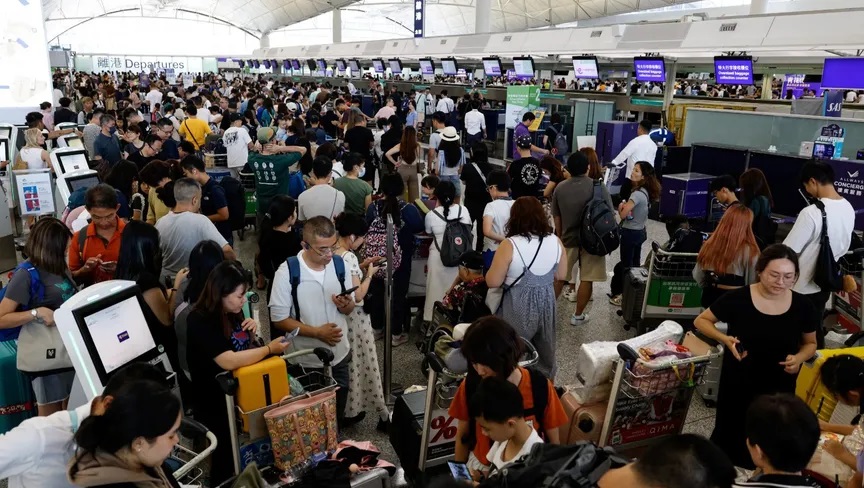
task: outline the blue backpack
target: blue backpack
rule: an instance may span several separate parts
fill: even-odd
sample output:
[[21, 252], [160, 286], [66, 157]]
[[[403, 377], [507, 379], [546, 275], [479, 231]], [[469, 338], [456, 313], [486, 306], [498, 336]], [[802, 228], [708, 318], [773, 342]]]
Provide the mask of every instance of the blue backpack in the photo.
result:
[[306, 187], [304, 179], [301, 171], [297, 171], [290, 174], [289, 179], [289, 196], [297, 200], [302, 192], [305, 191]]
[[[291, 285], [292, 305], [294, 319], [300, 321], [300, 310], [297, 291], [301, 281], [301, 273], [299, 260], [299, 256], [291, 256], [286, 261], [289, 273], [289, 278]], [[344, 262], [341, 256], [333, 255], [332, 259], [335, 269], [336, 275], [340, 285], [342, 294], [346, 291], [344, 283], [346, 274]]]
[[[26, 270], [30, 276], [30, 301], [26, 304], [19, 304], [17, 311], [26, 311], [33, 308], [32, 304], [37, 304], [44, 301], [45, 289], [44, 285], [41, 281], [38, 270], [27, 260], [18, 264], [14, 270], [13, 276], [21, 270]], [[0, 341], [5, 341], [17, 339], [19, 335], [21, 326], [13, 328], [5, 329], [0, 329]], [[8, 283], [0, 291], [0, 301], [2, 301], [8, 287]]]

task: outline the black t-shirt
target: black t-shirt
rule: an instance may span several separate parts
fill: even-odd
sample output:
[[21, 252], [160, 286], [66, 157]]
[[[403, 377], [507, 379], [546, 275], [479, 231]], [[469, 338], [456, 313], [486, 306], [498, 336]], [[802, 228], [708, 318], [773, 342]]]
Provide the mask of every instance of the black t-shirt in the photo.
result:
[[[471, 164], [466, 164], [463, 168], [460, 176], [461, 180], [465, 182], [465, 205], [470, 211], [475, 212], [471, 209], [477, 206], [482, 216], [482, 210], [478, 207], [483, 207], [492, 200], [487, 190], [487, 185], [485, 179], [486, 174], [481, 175], [478, 168], [482, 171], [482, 166]], [[471, 218], [477, 218], [473, 214]]]
[[150, 162], [154, 160], [158, 159], [159, 156], [146, 157], [139, 151], [130, 154], [127, 158], [128, 161], [135, 163], [139, 171]]
[[508, 168], [507, 172], [511, 179], [511, 195], [514, 200], [523, 196], [534, 196], [539, 198], [541, 194], [539, 186], [541, 171], [538, 161], [532, 158], [522, 158], [512, 162]]
[[293, 229], [288, 232], [274, 231], [264, 240], [259, 243], [260, 251], [258, 259], [261, 273], [270, 280], [272, 280], [278, 267], [290, 257], [295, 256], [301, 251], [301, 240], [299, 234]]
[[159, 159], [164, 160], [179, 159], [178, 143], [171, 138], [167, 138], [169, 139], [163, 141], [161, 150], [158, 156]]
[[333, 138], [337, 137], [338, 127], [332, 123], [334, 122], [338, 122], [340, 117], [336, 113], [334, 110], [328, 110], [321, 118], [320, 126], [329, 136]]
[[382, 133], [380, 147], [381, 145], [382, 154], [386, 154], [390, 150], [401, 142], [402, 133], [402, 129], [395, 130], [391, 128], [383, 134]]
[[345, 132], [344, 139], [351, 152], [356, 152], [368, 158], [367, 159], [367, 163], [371, 162], [368, 159], [371, 152], [372, 145], [374, 142], [374, 136], [372, 132], [368, 127], [360, 126], [356, 126]]
[[550, 124], [544, 132], [544, 136], [546, 136], [547, 142], [544, 148], [549, 150], [553, 149], [555, 144], [555, 140], [558, 134], [558, 131], [563, 131], [563, 127], [559, 124]]
[[215, 361], [216, 357], [227, 351], [239, 352], [251, 348], [251, 336], [240, 328], [240, 324], [235, 324], [230, 338], [226, 338], [223, 334], [222, 325], [217, 314], [203, 313], [194, 309], [187, 316], [187, 361], [195, 394], [194, 398], [196, 403], [205, 405], [208, 409], [215, 408], [213, 401], [219, 399], [224, 400], [224, 395], [221, 391], [215, 377], [223, 371]]
[[[141, 308], [149, 329], [156, 343], [164, 347], [173, 366], [179, 368], [179, 362], [177, 358], [177, 337], [173, 327], [163, 325], [151, 308], [145, 304], [146, 305]], [[152, 289], [158, 289], [164, 294], [166, 289], [157, 276], [145, 271], [140, 273], [136, 283], [141, 291], [143, 293]]]
[[[206, 184], [202, 186], [202, 199], [200, 211], [202, 215], [209, 216], [217, 214], [220, 209], [227, 207], [227, 199], [223, 188], [211, 177]], [[225, 221], [213, 222], [215, 226], [222, 236], [231, 241], [232, 234], [230, 220], [223, 220]]]

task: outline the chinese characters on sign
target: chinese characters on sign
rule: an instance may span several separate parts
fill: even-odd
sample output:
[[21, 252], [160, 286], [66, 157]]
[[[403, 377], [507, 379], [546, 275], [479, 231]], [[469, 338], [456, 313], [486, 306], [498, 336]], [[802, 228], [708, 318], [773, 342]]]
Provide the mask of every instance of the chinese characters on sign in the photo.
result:
[[752, 61], [736, 59], [715, 59], [715, 78], [717, 83], [736, 84], [744, 84], [746, 85], [753, 84], [753, 76]]
[[414, 0], [414, 38], [420, 38], [424, 37], [424, 25], [423, 18], [425, 14], [424, 9], [425, 0]]

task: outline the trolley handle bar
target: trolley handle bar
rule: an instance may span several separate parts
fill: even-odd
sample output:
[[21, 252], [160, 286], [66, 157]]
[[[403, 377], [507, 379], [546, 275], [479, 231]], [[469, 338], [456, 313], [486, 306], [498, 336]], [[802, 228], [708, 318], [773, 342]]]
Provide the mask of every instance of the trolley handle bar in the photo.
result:
[[303, 349], [286, 353], [281, 356], [282, 360], [287, 360], [308, 355], [313, 354], [323, 363], [325, 367], [329, 366], [332, 362], [334, 358], [334, 354], [331, 349], [324, 347], [317, 347], [313, 349]]
[[679, 257], [683, 257], [694, 258], [698, 257], [698, 253], [689, 253], [671, 252], [663, 250], [659, 244], [655, 240], [652, 243], [652, 249], [656, 255], [660, 256]]
[[218, 442], [216, 436], [200, 423], [191, 419], [184, 417], [181, 421], [181, 429], [189, 428], [189, 429], [205, 433], [208, 443], [207, 447], [175, 471], [172, 475], [178, 480], [184, 476], [208, 457], [216, 449]]
[[860, 248], [858, 249], [850, 250], [844, 255], [847, 257], [857, 257], [864, 258], [864, 248]]

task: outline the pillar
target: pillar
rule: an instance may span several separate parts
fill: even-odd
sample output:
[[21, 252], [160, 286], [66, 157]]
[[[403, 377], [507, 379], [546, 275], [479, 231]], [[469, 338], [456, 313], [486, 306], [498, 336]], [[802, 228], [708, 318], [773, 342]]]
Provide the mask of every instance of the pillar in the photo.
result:
[[666, 68], [666, 80], [664, 93], [663, 114], [663, 120], [661, 121], [665, 127], [669, 127], [669, 116], [671, 113], [671, 108], [672, 102], [675, 92], [675, 88], [677, 72], [677, 60], [667, 60], [665, 64]]
[[334, 9], [332, 12], [332, 43], [336, 44], [342, 42], [342, 28], [341, 9]]
[[486, 33], [491, 32], [490, 24], [491, 8], [491, 0], [475, 0], [475, 34]]
[[262, 49], [266, 49], [270, 47], [270, 40], [269, 33], [262, 33], [262, 34], [259, 40], [260, 45], [258, 46]]
[[761, 100], [772, 100], [773, 80], [773, 76], [769, 73], [763, 74], [762, 87]]
[[751, 0], [750, 7], [750, 15], [754, 15], [763, 14], [767, 13], [768, 1], [770, 0]]

